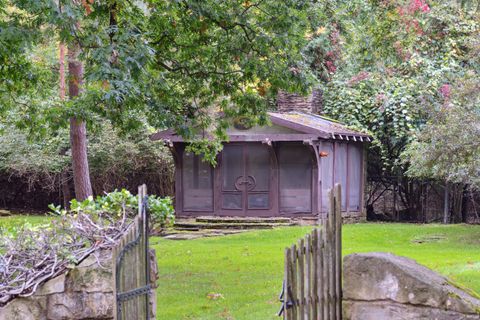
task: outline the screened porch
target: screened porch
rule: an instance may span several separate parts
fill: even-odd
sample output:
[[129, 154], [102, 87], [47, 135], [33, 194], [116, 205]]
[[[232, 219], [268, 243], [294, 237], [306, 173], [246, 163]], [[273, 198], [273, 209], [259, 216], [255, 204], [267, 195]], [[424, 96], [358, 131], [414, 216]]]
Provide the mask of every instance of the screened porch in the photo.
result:
[[310, 216], [327, 211], [327, 191], [337, 182], [342, 184], [342, 211], [360, 212], [363, 205], [363, 144], [356, 142], [321, 141], [312, 146], [300, 141], [286, 141], [268, 144], [260, 142], [243, 142], [225, 143], [223, 151], [218, 155], [216, 168], [205, 162], [200, 157], [185, 150], [186, 144], [180, 143], [175, 145], [176, 160], [176, 208], [178, 216], [220, 215], [225, 216]]

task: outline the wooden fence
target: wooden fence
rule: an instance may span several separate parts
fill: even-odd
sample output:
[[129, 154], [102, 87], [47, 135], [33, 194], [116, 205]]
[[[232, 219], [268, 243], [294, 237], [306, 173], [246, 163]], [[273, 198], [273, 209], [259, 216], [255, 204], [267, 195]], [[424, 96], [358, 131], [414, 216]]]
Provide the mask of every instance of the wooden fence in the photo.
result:
[[329, 191], [330, 206], [326, 220], [322, 220], [320, 228], [315, 229], [296, 244], [285, 250], [285, 273], [282, 294], [280, 298], [283, 303], [279, 315], [283, 315], [284, 319], [293, 320], [342, 320], [341, 261], [341, 192], [340, 185], [336, 184], [333, 190]]
[[150, 258], [148, 248], [148, 229], [147, 200], [146, 185], [139, 186], [138, 203], [138, 213], [132, 225], [127, 232], [120, 240], [118, 245], [113, 250], [112, 262], [114, 261], [113, 269], [115, 282], [115, 298], [114, 318], [120, 320], [126, 320], [139, 319], [137, 320], [151, 319], [150, 295], [152, 286], [150, 280]]

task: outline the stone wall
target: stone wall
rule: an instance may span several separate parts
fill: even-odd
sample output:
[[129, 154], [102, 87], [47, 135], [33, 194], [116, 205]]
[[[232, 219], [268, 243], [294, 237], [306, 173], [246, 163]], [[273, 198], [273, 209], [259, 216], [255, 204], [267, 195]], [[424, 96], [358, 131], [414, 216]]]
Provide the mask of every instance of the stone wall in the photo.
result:
[[357, 223], [366, 222], [366, 212], [342, 212], [342, 222], [345, 224]]
[[[114, 296], [113, 289], [113, 278], [111, 264], [111, 252], [103, 251], [96, 256], [91, 255], [77, 266], [63, 274], [46, 282], [38, 288], [34, 295], [24, 298], [16, 298], [0, 309], [0, 320], [108, 320], [113, 319]], [[151, 271], [157, 272], [156, 261], [153, 257], [151, 261], [152, 266]], [[152, 311], [155, 312], [155, 296], [151, 297]]]
[[344, 320], [405, 320], [409, 319], [422, 320], [480, 320], [480, 300], [454, 286], [444, 277], [417, 263], [413, 260], [387, 253], [366, 253], [364, 254], [352, 254], [344, 258], [344, 300], [343, 304], [344, 312]]

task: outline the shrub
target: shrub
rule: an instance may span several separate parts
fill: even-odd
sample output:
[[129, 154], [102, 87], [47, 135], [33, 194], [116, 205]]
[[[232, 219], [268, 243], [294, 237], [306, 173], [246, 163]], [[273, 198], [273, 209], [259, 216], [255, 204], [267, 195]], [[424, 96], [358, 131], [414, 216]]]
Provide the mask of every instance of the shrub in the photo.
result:
[[[81, 212], [96, 216], [101, 213], [107, 213], [111, 215], [120, 217], [124, 214], [136, 215], [138, 208], [138, 200], [136, 196], [131, 194], [127, 189], [113, 191], [102, 196], [97, 196], [96, 198], [90, 197], [82, 201], [78, 201], [74, 198], [70, 203], [70, 212], [75, 213]], [[164, 228], [172, 225], [174, 221], [174, 209], [171, 197], [161, 198], [154, 195], [148, 195], [148, 210], [150, 217], [151, 225], [151, 229]], [[54, 214], [63, 215], [69, 212], [59, 206], [49, 205], [50, 208]]]
[[162, 228], [173, 225], [175, 218], [175, 213], [172, 200], [170, 197], [161, 198], [151, 194], [148, 198], [148, 206], [153, 228], [157, 228], [158, 227]]

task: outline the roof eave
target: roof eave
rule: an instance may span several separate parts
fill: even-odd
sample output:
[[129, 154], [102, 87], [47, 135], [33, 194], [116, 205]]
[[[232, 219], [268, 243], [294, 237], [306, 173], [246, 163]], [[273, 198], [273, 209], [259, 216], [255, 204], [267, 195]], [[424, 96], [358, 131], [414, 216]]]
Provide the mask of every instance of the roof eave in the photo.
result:
[[270, 114], [269, 113], [271, 122], [274, 124], [305, 133], [312, 134], [314, 134], [321, 138], [325, 139], [329, 139], [330, 138], [329, 134], [323, 131], [295, 122], [280, 118], [272, 114]]

